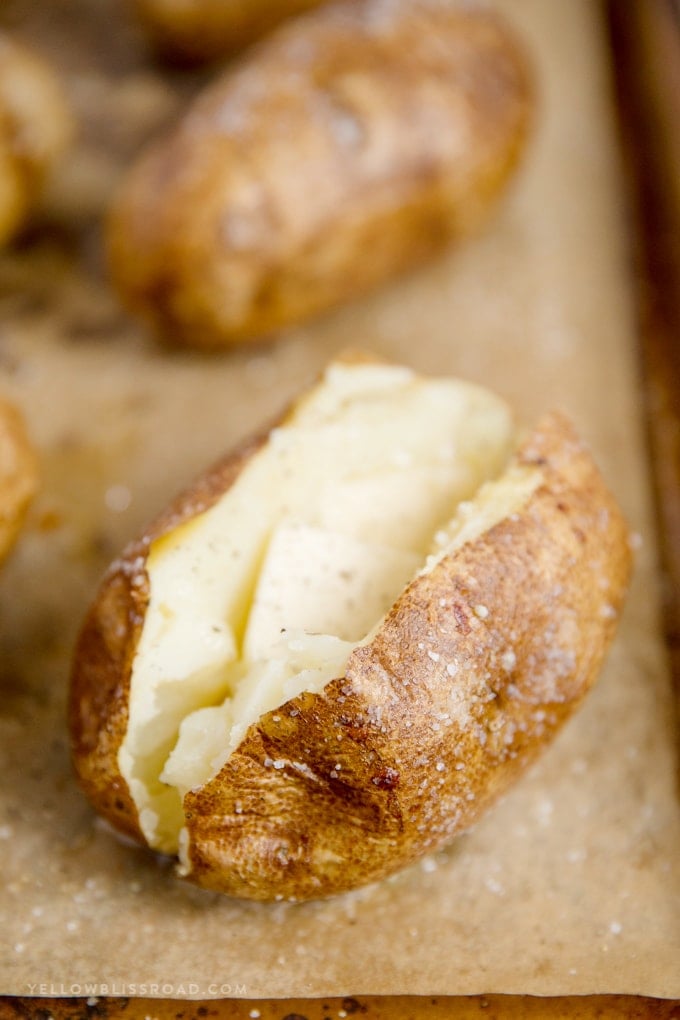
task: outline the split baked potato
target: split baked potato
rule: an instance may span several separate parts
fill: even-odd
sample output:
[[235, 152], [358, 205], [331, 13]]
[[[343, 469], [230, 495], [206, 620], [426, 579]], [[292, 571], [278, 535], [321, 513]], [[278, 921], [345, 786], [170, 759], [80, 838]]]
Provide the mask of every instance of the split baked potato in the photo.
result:
[[179, 855], [181, 874], [203, 886], [238, 896], [262, 899], [323, 897], [384, 877], [444, 843], [471, 824], [544, 748], [593, 683], [615, 628], [628, 579], [630, 557], [627, 527], [590, 456], [565, 417], [549, 414], [520, 445], [510, 411], [499, 398], [479, 387], [453, 380], [428, 380], [397, 366], [351, 360], [332, 363], [320, 384], [296, 402], [276, 427], [245, 444], [202, 477], [111, 566], [84, 625], [75, 654], [70, 703], [70, 725], [76, 774], [95, 807], [119, 830], [162, 853]]
[[451, 241], [470, 233], [484, 221], [509, 179], [524, 146], [532, 103], [525, 60], [508, 28], [492, 12], [463, 3], [442, 4], [439, 0], [351, 0], [319, 9], [279, 29], [201, 95], [170, 136], [155, 144], [130, 171], [113, 205], [108, 228], [111, 275], [124, 302], [166, 341], [214, 349], [262, 338], [360, 294], [442, 250]]
[[322, 0], [134, 0], [135, 10], [157, 47], [164, 55], [184, 61], [194, 62], [214, 59], [237, 51], [268, 32], [276, 25], [288, 18], [319, 5]]
[[4, 33], [0, 31], [0, 245], [10, 239], [24, 223], [39, 197], [46, 177], [64, 151], [72, 135], [73, 120], [60, 86], [51, 69], [37, 56]]
[[28, 437], [23, 419], [18, 410], [11, 404], [0, 397], [0, 562], [4, 559], [14, 542], [25, 515], [28, 506], [37, 486], [37, 463], [35, 453]]

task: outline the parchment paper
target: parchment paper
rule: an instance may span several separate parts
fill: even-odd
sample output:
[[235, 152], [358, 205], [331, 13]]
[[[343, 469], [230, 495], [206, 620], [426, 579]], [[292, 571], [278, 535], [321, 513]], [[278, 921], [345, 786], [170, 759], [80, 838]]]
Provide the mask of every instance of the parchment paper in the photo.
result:
[[[0, 993], [49, 995], [282, 996], [360, 993], [464, 994], [482, 992], [557, 994], [623, 992], [680, 997], [680, 846], [672, 698], [659, 635], [654, 556], [641, 432], [627, 254], [603, 34], [596, 5], [588, 0], [503, 0], [535, 63], [540, 105], [535, 141], [513, 193], [483, 237], [381, 293], [286, 337], [278, 346], [207, 359], [161, 352], [122, 314], [104, 279], [95, 215], [129, 154], [195, 85], [193, 77], [164, 77], [144, 61], [139, 41], [114, 2], [29, 4], [16, 0], [7, 12], [61, 69], [84, 125], [81, 143], [51, 201], [52, 232], [42, 230], [0, 263], [0, 360], [3, 388], [23, 405], [42, 455], [43, 487], [20, 545], [0, 580]], [[120, 547], [193, 474], [274, 411], [334, 353], [352, 343], [433, 373], [453, 373], [487, 383], [510, 399], [528, 424], [551, 405], [569, 410], [590, 442], [641, 539], [635, 584], [617, 643], [598, 688], [536, 769], [469, 835], [395, 879], [327, 903], [254, 905], [203, 893], [175, 879], [169, 866], [117, 839], [91, 812], [72, 782], [63, 717], [70, 655], [75, 633], [101, 570]]]

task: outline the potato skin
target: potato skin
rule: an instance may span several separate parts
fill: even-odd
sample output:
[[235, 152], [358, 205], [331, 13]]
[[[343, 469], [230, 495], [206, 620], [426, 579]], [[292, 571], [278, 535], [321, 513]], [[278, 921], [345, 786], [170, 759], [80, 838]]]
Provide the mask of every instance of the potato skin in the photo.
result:
[[[543, 481], [522, 509], [444, 559], [406, 588], [370, 643], [352, 652], [345, 677], [331, 681], [320, 694], [303, 694], [261, 718], [213, 780], [185, 797], [191, 880], [210, 889], [254, 899], [325, 897], [384, 877], [443, 845], [471, 824], [530, 765], [583, 698], [596, 677], [615, 628], [631, 569], [627, 525], [591, 458], [564, 417], [551, 414], [539, 425], [517, 456], [519, 463], [541, 469]], [[235, 478], [260, 441], [226, 460], [187, 494], [112, 569], [83, 629], [75, 660], [70, 715], [76, 770], [94, 805], [118, 827], [142, 841], [134, 808], [118, 770], [117, 753], [126, 729], [131, 664], [149, 595], [144, 563], [149, 541], [211, 503]], [[456, 663], [455, 677], [446, 668]]]
[[[565, 420], [556, 415], [543, 422], [520, 454], [519, 463], [541, 467], [544, 482], [515, 520], [508, 518], [413, 582], [396, 603], [374, 640], [351, 655], [345, 677], [331, 682], [320, 695], [303, 695], [261, 718], [213, 781], [185, 798], [193, 881], [235, 895], [263, 899], [279, 896], [302, 899], [335, 894], [388, 875], [445, 843], [473, 823], [543, 750], [595, 681], [614, 629], [629, 575], [630, 555], [626, 526], [592, 461]], [[455, 684], [457, 711], [451, 710], [450, 693]], [[451, 662], [459, 667], [453, 680], [446, 670]]]
[[45, 177], [68, 144], [73, 130], [73, 120], [58, 82], [51, 70], [41, 59], [4, 33], [0, 31], [0, 245], [9, 240], [23, 224], [39, 196]]
[[431, 0], [350, 0], [315, 11], [280, 29], [200, 96], [171, 135], [155, 145], [133, 168], [113, 206], [109, 222], [109, 252], [112, 277], [124, 302], [168, 342], [215, 349], [256, 340], [354, 297], [430, 257], [482, 224], [514, 169], [524, 145], [532, 107], [526, 64], [513, 36], [493, 13]]
[[27, 434], [22, 416], [15, 407], [0, 398], [0, 562], [4, 559], [14, 542], [25, 515], [26, 510], [37, 486], [37, 459]]
[[196, 62], [214, 59], [235, 52], [265, 34], [282, 21], [319, 5], [323, 0], [134, 0], [135, 10], [160, 52], [170, 58], [185, 62]]

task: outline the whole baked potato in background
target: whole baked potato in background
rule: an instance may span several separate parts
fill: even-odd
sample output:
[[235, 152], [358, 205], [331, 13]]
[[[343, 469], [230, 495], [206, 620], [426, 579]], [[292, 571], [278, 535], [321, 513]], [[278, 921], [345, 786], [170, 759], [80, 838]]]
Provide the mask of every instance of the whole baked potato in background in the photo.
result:
[[15, 41], [4, 32], [0, 32], [0, 245], [10, 239], [24, 223], [38, 200], [46, 177], [65, 150], [73, 134], [74, 122], [57, 78], [42, 59]]
[[4, 559], [12, 545], [24, 518], [26, 510], [37, 486], [37, 460], [28, 436], [22, 416], [14, 406], [0, 397], [0, 562]]
[[111, 276], [124, 302], [166, 341], [211, 349], [256, 340], [347, 300], [430, 257], [483, 223], [510, 177], [523, 148], [530, 118], [531, 96], [525, 61], [512, 34], [494, 13], [462, 3], [443, 4], [436, 0], [352, 0], [324, 7], [279, 28], [199, 97], [170, 136], [155, 144], [132, 170], [113, 205], [108, 230]]
[[385, 877], [463, 831], [535, 759], [593, 684], [616, 626], [631, 566], [627, 527], [590, 456], [564, 417], [548, 415], [521, 445], [507, 405], [484, 389], [454, 380], [427, 380], [396, 366], [351, 360], [330, 365], [322, 382], [296, 402], [275, 428], [246, 444], [201, 478], [112, 565], [85, 622], [75, 654], [70, 705], [73, 758], [81, 784], [97, 810], [123, 832], [161, 852], [180, 855], [180, 873], [208, 888], [255, 899], [324, 897]]
[[266, 33], [281, 21], [319, 5], [323, 0], [132, 0], [134, 8], [160, 52], [172, 58], [194, 62], [213, 59], [235, 52]]

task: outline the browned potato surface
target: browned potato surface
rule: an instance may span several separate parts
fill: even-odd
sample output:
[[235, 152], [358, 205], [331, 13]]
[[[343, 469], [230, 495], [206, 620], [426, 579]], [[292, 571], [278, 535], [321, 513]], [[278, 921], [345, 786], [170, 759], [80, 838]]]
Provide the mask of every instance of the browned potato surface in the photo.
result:
[[161, 52], [181, 60], [198, 61], [210, 59], [234, 52], [265, 34], [281, 21], [319, 5], [322, 0], [134, 0], [136, 11]]
[[27, 436], [23, 420], [18, 411], [0, 397], [0, 561], [5, 557], [14, 541], [24, 517], [27, 506], [35, 490], [37, 482], [37, 467], [34, 452]]
[[122, 831], [162, 852], [180, 855], [180, 873], [208, 888], [255, 899], [325, 897], [383, 877], [444, 844], [471, 824], [545, 748], [595, 680], [616, 625], [631, 568], [627, 527], [589, 454], [564, 416], [547, 416], [512, 455], [516, 434], [506, 405], [481, 389], [453, 381], [425, 381], [401, 368], [340, 363], [329, 367], [324, 382], [298, 401], [275, 429], [240, 448], [200, 479], [111, 567], [85, 623], [75, 656], [70, 711], [75, 768], [93, 805]]
[[468, 234], [484, 221], [515, 167], [525, 141], [531, 103], [525, 61], [507, 27], [492, 13], [463, 3], [443, 4], [435, 0], [359, 0], [322, 8], [281, 28], [201, 95], [172, 134], [153, 147], [132, 170], [112, 210], [109, 233], [112, 276], [124, 301], [167, 341], [203, 347], [222, 347], [263, 337], [349, 299], [437, 253], [452, 240]]
[[11, 238], [25, 221], [40, 194], [45, 177], [64, 150], [72, 134], [73, 121], [60, 87], [50, 68], [38, 57], [0, 31], [0, 245]]

